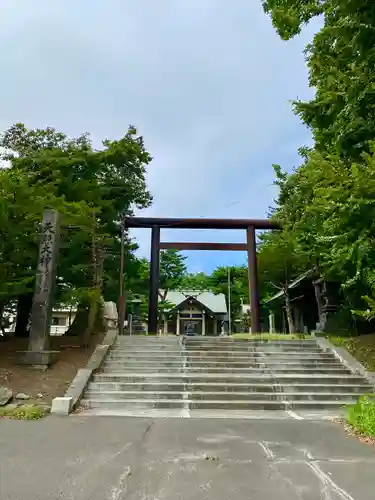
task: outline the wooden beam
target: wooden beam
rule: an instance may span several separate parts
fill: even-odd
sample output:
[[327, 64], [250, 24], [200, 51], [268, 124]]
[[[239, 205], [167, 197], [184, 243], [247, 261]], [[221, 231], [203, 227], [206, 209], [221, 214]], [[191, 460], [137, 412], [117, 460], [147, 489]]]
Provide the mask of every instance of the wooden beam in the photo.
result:
[[160, 227], [154, 225], [151, 232], [151, 247], [150, 270], [150, 278], [149, 301], [148, 328], [148, 333], [154, 334], [158, 333], [158, 302], [159, 280], [160, 254]]
[[247, 230], [248, 265], [249, 289], [250, 308], [251, 320], [251, 333], [261, 333], [260, 312], [260, 305], [258, 285], [257, 258], [255, 227], [250, 226]]
[[192, 250], [207, 250], [230, 251], [247, 251], [247, 244], [243, 243], [226, 243], [196, 242], [160, 242], [160, 249], [173, 249], [181, 251]]
[[246, 229], [250, 226], [260, 230], [273, 229], [279, 229], [282, 227], [278, 222], [266, 219], [220, 219], [198, 218], [163, 218], [141, 217], [126, 217], [124, 223], [126, 227], [133, 228], [141, 227], [146, 228], [151, 228], [155, 226], [162, 228], [207, 229]]

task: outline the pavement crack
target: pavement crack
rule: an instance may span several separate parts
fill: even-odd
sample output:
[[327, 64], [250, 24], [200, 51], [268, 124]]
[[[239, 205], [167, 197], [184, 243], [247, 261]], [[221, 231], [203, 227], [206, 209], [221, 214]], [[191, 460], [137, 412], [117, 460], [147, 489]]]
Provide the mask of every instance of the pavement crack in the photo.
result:
[[120, 476], [117, 484], [112, 489], [112, 490], [109, 497], [108, 495], [108, 500], [119, 500], [122, 498], [124, 498], [124, 494], [126, 494], [127, 486], [127, 480], [130, 475], [131, 477], [131, 467], [129, 466], [128, 465]]
[[267, 459], [269, 460], [273, 460], [277, 457], [276, 456], [275, 454], [267, 444], [268, 443], [262, 442], [258, 442], [259, 446], [261, 447], [265, 454]]
[[354, 500], [354, 498], [347, 492], [343, 489], [338, 486], [329, 476], [329, 475], [322, 471], [322, 470], [317, 463], [307, 462], [306, 463], [320, 481], [322, 486], [321, 492], [324, 499], [327, 500], [332, 500], [332, 492], [336, 493], [342, 500]]
[[154, 420], [150, 422], [146, 428], [141, 438], [141, 443], [143, 443], [143, 442], [146, 438], [150, 432], [152, 428], [154, 425], [155, 421]]

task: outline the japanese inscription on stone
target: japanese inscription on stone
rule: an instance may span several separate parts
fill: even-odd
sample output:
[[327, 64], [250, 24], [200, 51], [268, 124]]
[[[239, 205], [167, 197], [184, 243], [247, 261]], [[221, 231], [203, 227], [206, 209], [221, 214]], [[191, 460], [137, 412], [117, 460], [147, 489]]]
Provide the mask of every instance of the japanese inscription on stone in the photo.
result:
[[42, 350], [47, 347], [49, 335], [51, 310], [52, 306], [52, 295], [55, 279], [59, 237], [58, 218], [58, 213], [54, 210], [45, 210], [41, 230], [41, 236], [39, 250], [39, 258], [36, 279], [36, 283], [33, 303], [31, 316], [30, 335], [30, 348], [38, 350]]

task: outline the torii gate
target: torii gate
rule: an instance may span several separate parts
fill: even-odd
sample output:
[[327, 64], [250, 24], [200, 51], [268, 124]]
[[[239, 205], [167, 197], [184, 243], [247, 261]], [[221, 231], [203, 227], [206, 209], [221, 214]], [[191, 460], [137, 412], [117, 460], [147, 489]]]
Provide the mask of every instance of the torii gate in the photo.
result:
[[[149, 297], [148, 331], [157, 334], [158, 318], [159, 265], [161, 249], [194, 250], [247, 251], [248, 259], [249, 293], [251, 312], [251, 326], [253, 334], [261, 331], [260, 320], [260, 307], [258, 287], [256, 247], [256, 230], [280, 229], [280, 224], [266, 219], [219, 219], [197, 218], [158, 218], [136, 217], [126, 217], [124, 221], [123, 232], [128, 228], [151, 228], [150, 288]], [[160, 228], [205, 229], [227, 229], [246, 230], [247, 243], [202, 243], [160, 242]], [[122, 299], [122, 308], [125, 306]]]

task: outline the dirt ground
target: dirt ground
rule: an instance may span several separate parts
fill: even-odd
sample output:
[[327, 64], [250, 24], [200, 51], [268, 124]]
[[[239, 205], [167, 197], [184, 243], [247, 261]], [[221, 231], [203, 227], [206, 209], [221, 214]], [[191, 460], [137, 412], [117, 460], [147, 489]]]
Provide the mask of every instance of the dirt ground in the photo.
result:
[[79, 347], [77, 338], [71, 337], [51, 337], [51, 349], [60, 351], [58, 361], [46, 371], [39, 370], [24, 366], [17, 365], [16, 360], [19, 355], [18, 351], [27, 350], [28, 339], [12, 339], [8, 341], [0, 343], [0, 386], [4, 386], [12, 390], [14, 396], [18, 393], [22, 392], [30, 396], [32, 401], [42, 401], [51, 404], [53, 398], [57, 396], [63, 396], [79, 368], [84, 368], [97, 344], [102, 341], [104, 334], [97, 334], [92, 337], [90, 347], [86, 349]]

